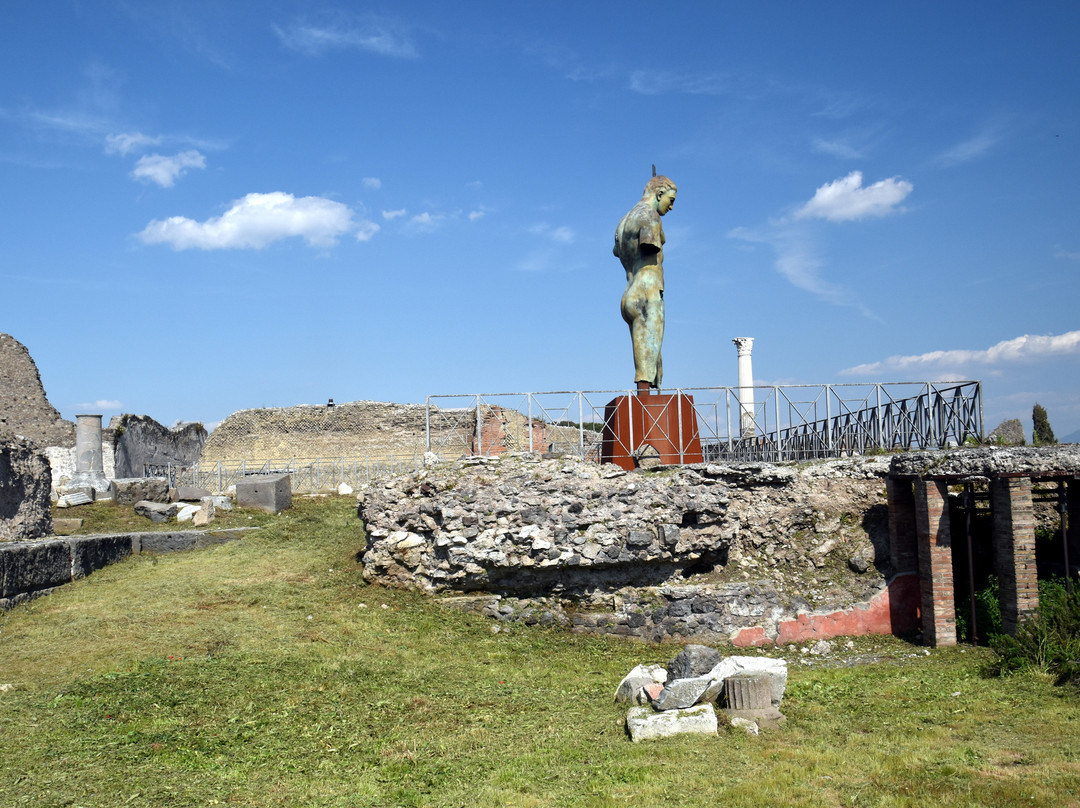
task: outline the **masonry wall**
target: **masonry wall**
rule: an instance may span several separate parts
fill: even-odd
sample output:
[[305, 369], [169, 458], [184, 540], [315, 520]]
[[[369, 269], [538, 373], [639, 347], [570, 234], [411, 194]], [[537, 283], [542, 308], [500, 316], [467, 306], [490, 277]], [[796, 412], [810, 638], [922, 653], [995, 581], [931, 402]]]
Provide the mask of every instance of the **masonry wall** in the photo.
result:
[[9, 433], [29, 439], [40, 447], [51, 446], [62, 446], [73, 447], [75, 442], [75, 425], [63, 419], [47, 399], [37, 366], [24, 345], [8, 334], [0, 333], [0, 434]]

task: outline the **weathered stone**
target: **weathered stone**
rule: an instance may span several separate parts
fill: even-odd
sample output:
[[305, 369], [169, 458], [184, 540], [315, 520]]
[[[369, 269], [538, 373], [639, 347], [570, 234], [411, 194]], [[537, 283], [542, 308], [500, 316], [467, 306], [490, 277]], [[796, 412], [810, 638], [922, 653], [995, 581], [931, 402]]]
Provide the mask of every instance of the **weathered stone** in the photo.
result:
[[344, 482], [342, 482], [337, 489], [337, 493], [341, 496], [345, 496], [352, 495], [354, 491], [353, 487]]
[[158, 523], [164, 522], [173, 517], [178, 513], [178, 507], [176, 503], [162, 503], [146, 501], [141, 501], [135, 504], [134, 509], [135, 513]]
[[140, 501], [169, 502], [168, 479], [161, 477], [134, 477], [132, 478], [116, 478], [110, 481], [110, 491], [113, 502], [119, 505], [132, 505]]
[[661, 665], [653, 665], [638, 665], [623, 678], [616, 690], [614, 698], [615, 702], [634, 702], [642, 688], [648, 685], [665, 682], [668, 675]]
[[143, 477], [146, 465], [159, 466], [190, 467], [198, 461], [200, 453], [207, 439], [207, 432], [202, 424], [194, 423], [182, 424], [170, 430], [147, 415], [124, 414], [112, 418], [109, 425], [113, 445], [115, 473], [117, 477]]
[[216, 515], [216, 509], [212, 497], [204, 497], [200, 507], [195, 513], [192, 518], [193, 526], [200, 527], [205, 526], [215, 519]]
[[59, 497], [56, 504], [58, 508], [65, 509], [71, 507], [90, 504], [94, 501], [92, 494], [88, 493], [84, 490], [80, 490], [64, 494], [63, 496]]
[[57, 517], [53, 519], [53, 531], [54, 535], [68, 535], [78, 530], [83, 526], [84, 520], [80, 518]]
[[292, 495], [291, 475], [286, 474], [278, 475], [261, 475], [244, 478], [236, 484], [236, 501], [238, 506], [260, 509], [268, 512], [275, 513], [291, 507]]
[[197, 512], [201, 511], [201, 505], [187, 504], [179, 508], [179, 509], [176, 513], [176, 518], [178, 522], [187, 522], [192, 520]]
[[27, 348], [12, 336], [0, 332], [0, 434], [9, 434], [21, 436], [31, 441], [38, 447], [73, 447], [75, 443], [75, 424], [61, 418], [60, 413], [48, 402], [38, 369]]
[[744, 674], [765, 676], [769, 682], [770, 698], [773, 707], [778, 707], [782, 701], [787, 681], [787, 662], [782, 659], [767, 657], [727, 656], [707, 675], [712, 679], [725, 681], [734, 676]]
[[751, 710], [764, 709], [771, 706], [771, 687], [768, 677], [763, 674], [740, 674], [726, 678], [724, 682], [725, 707], [736, 710]]
[[35, 538], [49, 534], [52, 529], [50, 504], [51, 475], [48, 460], [28, 441], [4, 436], [0, 441], [0, 541], [15, 541]]
[[[668, 677], [672, 680], [702, 676], [712, 671], [721, 661], [723, 657], [717, 650], [707, 646], [695, 644], [689, 644], [667, 664]], [[691, 605], [687, 604], [688, 611]]]
[[986, 443], [1007, 446], [1021, 446], [1027, 443], [1024, 428], [1020, 419], [1006, 419], [988, 434]]
[[691, 678], [682, 678], [668, 681], [664, 688], [656, 698], [651, 701], [656, 710], [664, 711], [688, 708], [696, 704], [712, 683], [712, 679], [707, 676]]
[[687, 733], [716, 735], [718, 723], [715, 711], [711, 704], [704, 704], [687, 709], [657, 712], [648, 707], [634, 707], [630, 709], [626, 721], [627, 729], [633, 742], [656, 738], [671, 737], [675, 735]]
[[205, 497], [211, 496], [211, 491], [198, 487], [183, 485], [178, 485], [175, 489], [175, 497], [174, 501], [187, 502], [196, 502], [200, 501]]

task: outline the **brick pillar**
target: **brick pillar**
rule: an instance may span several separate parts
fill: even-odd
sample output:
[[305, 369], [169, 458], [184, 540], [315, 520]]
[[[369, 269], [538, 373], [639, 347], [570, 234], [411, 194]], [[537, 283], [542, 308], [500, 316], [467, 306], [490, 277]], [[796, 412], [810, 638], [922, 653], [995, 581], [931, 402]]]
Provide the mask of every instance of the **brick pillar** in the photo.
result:
[[992, 527], [995, 570], [998, 577], [1003, 629], [1007, 634], [1014, 634], [1021, 619], [1038, 611], [1038, 591], [1032, 499], [1032, 486], [1030, 478], [996, 478], [991, 481]]
[[888, 510], [888, 522], [890, 545], [890, 560], [894, 575], [917, 572], [918, 562], [915, 517], [915, 503], [911, 480], [887, 478], [886, 487]]
[[914, 504], [917, 540], [923, 637], [925, 643], [935, 647], [956, 645], [956, 635], [951, 540], [949, 521], [947, 482], [932, 480], [916, 480], [914, 484]]
[[[1074, 569], [1080, 566], [1080, 479], [1074, 478], [1066, 482], [1067, 523], [1069, 559], [1070, 567]], [[1073, 576], [1072, 569], [1067, 574]]]

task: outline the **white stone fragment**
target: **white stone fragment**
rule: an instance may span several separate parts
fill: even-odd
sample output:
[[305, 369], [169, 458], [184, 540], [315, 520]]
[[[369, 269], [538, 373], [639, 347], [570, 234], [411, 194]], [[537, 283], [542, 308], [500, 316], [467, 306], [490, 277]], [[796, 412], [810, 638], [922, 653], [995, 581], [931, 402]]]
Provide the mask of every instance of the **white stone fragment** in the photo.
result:
[[689, 733], [715, 735], [718, 727], [717, 717], [712, 704], [703, 704], [688, 709], [657, 712], [649, 707], [635, 707], [630, 709], [626, 721], [627, 729], [633, 742], [656, 738], [670, 737], [675, 735]]

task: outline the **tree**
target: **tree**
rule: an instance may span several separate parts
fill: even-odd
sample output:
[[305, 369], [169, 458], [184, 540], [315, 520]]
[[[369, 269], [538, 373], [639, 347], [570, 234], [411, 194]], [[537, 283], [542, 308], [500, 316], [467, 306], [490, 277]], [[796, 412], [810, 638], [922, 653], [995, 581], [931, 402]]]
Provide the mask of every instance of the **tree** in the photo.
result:
[[1045, 410], [1040, 404], [1035, 403], [1032, 414], [1033, 426], [1033, 442], [1035, 446], [1044, 445], [1052, 445], [1057, 443]]

